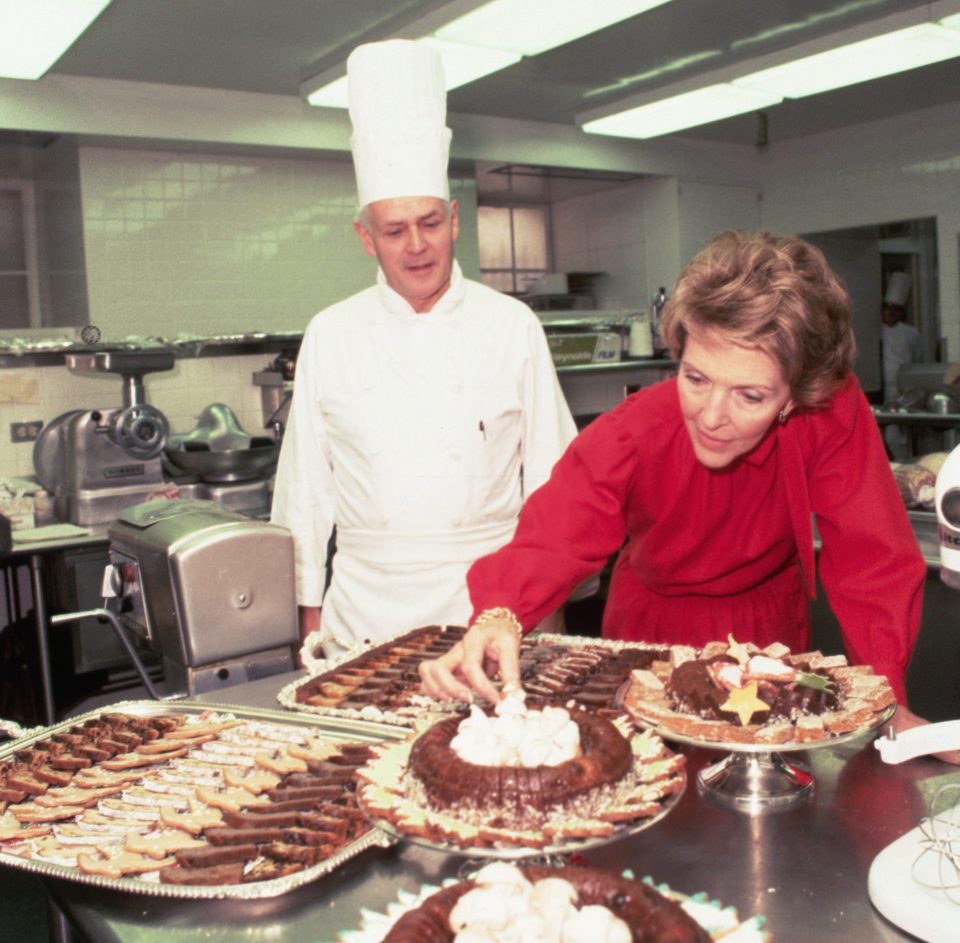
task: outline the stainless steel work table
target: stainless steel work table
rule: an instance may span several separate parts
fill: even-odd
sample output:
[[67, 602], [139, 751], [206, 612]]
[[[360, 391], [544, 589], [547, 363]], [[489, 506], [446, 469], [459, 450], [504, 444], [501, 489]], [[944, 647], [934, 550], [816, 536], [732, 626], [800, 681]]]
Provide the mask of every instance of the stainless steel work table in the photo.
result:
[[[705, 891], [712, 897], [737, 907], [741, 914], [765, 913], [775, 943], [802, 941], [868, 943], [915, 939], [891, 925], [873, 909], [867, 894], [867, 872], [876, 853], [918, 824], [936, 787], [960, 776], [956, 769], [926, 757], [893, 767], [882, 762], [872, 743], [862, 740], [806, 753], [816, 780], [813, 797], [783, 811], [755, 816], [727, 808], [698, 794], [695, 771], [716, 756], [703, 750], [689, 750], [689, 783], [684, 797], [665, 819], [638, 835], [586, 853], [590, 862], [650, 876], [686, 892]], [[401, 887], [410, 890], [456, 875], [467, 859], [408, 845], [366, 852], [332, 875], [281, 897], [258, 901], [183, 901], [107, 892], [68, 882], [47, 881], [49, 892], [60, 912], [55, 928], [61, 940], [82, 943], [331, 943], [340, 930], [356, 926], [361, 907], [383, 909]], [[207, 700], [276, 708], [275, 694], [295, 673], [225, 689]]]

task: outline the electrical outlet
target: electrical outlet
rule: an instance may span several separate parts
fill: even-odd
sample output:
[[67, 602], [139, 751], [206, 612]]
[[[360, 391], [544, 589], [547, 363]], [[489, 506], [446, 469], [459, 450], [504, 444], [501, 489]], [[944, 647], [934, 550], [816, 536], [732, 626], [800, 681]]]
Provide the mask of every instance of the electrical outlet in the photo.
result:
[[30, 442], [35, 441], [38, 437], [43, 426], [42, 420], [33, 421], [15, 422], [10, 424], [10, 439], [12, 443]]

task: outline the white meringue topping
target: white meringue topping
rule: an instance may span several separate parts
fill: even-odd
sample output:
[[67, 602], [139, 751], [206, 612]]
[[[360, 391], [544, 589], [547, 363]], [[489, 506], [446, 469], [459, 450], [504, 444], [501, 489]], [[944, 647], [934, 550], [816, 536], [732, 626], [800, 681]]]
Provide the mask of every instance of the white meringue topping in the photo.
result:
[[569, 882], [558, 877], [546, 878], [531, 884], [514, 864], [496, 862], [482, 868], [473, 879], [478, 886], [463, 895], [451, 911], [450, 925], [455, 934], [455, 943], [630, 943], [632, 935], [628, 925], [604, 906], [588, 905], [577, 909], [577, 892]]
[[497, 704], [494, 716], [488, 716], [474, 704], [469, 716], [460, 723], [457, 733], [451, 742], [451, 747], [462, 760], [476, 765], [537, 767], [557, 765], [581, 754], [579, 729], [565, 708], [547, 707], [540, 711], [526, 708], [524, 692], [520, 691], [510, 693]]

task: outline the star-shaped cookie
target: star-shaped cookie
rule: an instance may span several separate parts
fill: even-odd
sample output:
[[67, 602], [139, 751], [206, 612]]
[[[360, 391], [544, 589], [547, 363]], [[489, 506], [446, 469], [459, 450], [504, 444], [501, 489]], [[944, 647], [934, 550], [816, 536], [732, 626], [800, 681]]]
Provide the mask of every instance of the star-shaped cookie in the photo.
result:
[[751, 654], [747, 644], [736, 642], [731, 633], [728, 637], [728, 654], [737, 660], [740, 665], [745, 667], [750, 660]]
[[736, 713], [740, 719], [742, 726], [746, 727], [755, 713], [769, 711], [769, 706], [757, 696], [758, 688], [758, 683], [754, 681], [741, 688], [731, 690], [727, 699], [721, 706], [720, 710]]

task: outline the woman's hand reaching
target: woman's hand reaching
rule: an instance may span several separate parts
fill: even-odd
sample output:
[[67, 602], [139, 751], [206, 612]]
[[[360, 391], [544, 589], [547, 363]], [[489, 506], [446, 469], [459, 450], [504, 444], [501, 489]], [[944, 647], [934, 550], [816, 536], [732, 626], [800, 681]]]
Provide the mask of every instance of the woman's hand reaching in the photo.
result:
[[438, 700], [459, 699], [470, 703], [478, 694], [495, 704], [501, 699], [501, 693], [491, 680], [498, 675], [503, 687], [507, 689], [520, 686], [519, 650], [520, 640], [515, 617], [505, 616], [496, 618], [484, 618], [469, 629], [461, 641], [439, 658], [422, 662], [419, 667], [423, 693]]

